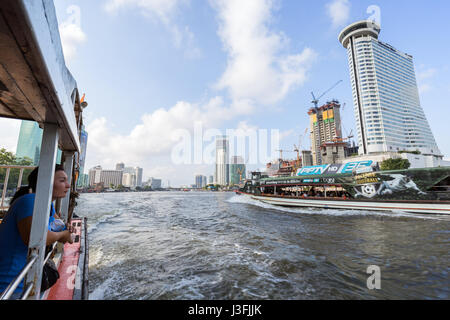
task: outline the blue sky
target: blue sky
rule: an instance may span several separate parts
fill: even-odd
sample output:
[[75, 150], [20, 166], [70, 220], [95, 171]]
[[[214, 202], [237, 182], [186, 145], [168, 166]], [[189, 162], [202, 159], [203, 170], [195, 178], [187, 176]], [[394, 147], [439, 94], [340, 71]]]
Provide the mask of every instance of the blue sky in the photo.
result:
[[[225, 133], [225, 129], [278, 129], [281, 134], [280, 148], [291, 151], [310, 122], [306, 113], [311, 104], [311, 91], [319, 95], [341, 79], [340, 84], [323, 98], [322, 102], [334, 98], [346, 105], [342, 113], [344, 132], [355, 132], [353, 107], [346, 52], [336, 38], [346, 24], [371, 17], [366, 8], [374, 4], [381, 9], [381, 40], [413, 56], [420, 90], [421, 103], [441, 151], [446, 157], [450, 156], [446, 113], [450, 112], [449, 43], [447, 31], [447, 17], [450, 5], [447, 0], [423, 1], [401, 1], [328, 0], [320, 1], [281, 0], [274, 1], [260, 0], [230, 1], [218, 0], [55, 0], [67, 65], [77, 80], [81, 92], [85, 93], [89, 106], [84, 114], [89, 134], [86, 168], [100, 164], [106, 168], [113, 168], [115, 163], [123, 161], [127, 165], [144, 167], [144, 178], [155, 176], [174, 186], [194, 183], [194, 174], [211, 175], [214, 169], [211, 164], [178, 165], [171, 162], [171, 152], [176, 143], [170, 132], [181, 129], [192, 132], [195, 121], [202, 121], [203, 129], [214, 128]], [[3, 145], [14, 152], [18, 129], [17, 122], [1, 120]], [[303, 139], [303, 148], [309, 147], [309, 135]]]

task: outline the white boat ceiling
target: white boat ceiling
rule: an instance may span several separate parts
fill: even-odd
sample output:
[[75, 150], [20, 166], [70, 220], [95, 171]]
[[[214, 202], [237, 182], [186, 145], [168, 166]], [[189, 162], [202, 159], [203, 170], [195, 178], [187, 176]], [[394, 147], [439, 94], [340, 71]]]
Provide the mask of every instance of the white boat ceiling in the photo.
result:
[[45, 123], [57, 124], [60, 130], [59, 146], [62, 150], [75, 151], [80, 151], [80, 145], [74, 108], [79, 109], [79, 95], [76, 82], [66, 66], [61, 43], [55, 9], [52, 0], [0, 0], [0, 117], [37, 121], [41, 125]]

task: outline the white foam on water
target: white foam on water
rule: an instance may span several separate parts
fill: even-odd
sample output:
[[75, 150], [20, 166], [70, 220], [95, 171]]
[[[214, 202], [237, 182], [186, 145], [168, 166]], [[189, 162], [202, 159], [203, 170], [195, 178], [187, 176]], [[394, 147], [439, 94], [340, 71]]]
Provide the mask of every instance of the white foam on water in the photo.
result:
[[103, 252], [101, 244], [98, 245], [94, 246], [93, 245], [91, 249], [90, 247], [89, 254], [89, 268], [91, 268], [98, 265], [101, 260], [102, 262]]
[[187, 300], [196, 299], [205, 299], [205, 297], [200, 291], [198, 287], [199, 285], [203, 284], [203, 279], [197, 276], [193, 276], [192, 278], [184, 278], [170, 286], [170, 291], [174, 291], [183, 290], [183, 295], [184, 299], [189, 299]]
[[245, 195], [235, 195], [225, 201], [232, 203], [239, 203], [253, 205], [267, 209], [271, 209], [285, 212], [303, 214], [316, 215], [318, 214], [332, 216], [374, 216], [397, 217], [402, 217], [422, 219], [428, 219], [450, 221], [450, 216], [425, 214], [410, 213], [399, 210], [385, 211], [356, 210], [340, 209], [313, 208], [309, 207], [298, 208], [278, 206], [270, 204], [257, 200], [253, 199], [249, 196]]
[[93, 292], [89, 294], [89, 300], [104, 300], [105, 298], [105, 294], [110, 287], [111, 289], [113, 284], [116, 280], [114, 276], [112, 276], [105, 280], [105, 281], [95, 288]]
[[245, 295], [249, 295], [258, 299], [267, 299], [270, 297], [267, 295], [260, 295], [253, 292], [246, 288], [244, 288], [243, 290], [242, 288], [242, 293], [247, 294]]
[[123, 212], [119, 210], [112, 214], [106, 214], [104, 215], [91, 225], [89, 225], [88, 232], [89, 234], [97, 230], [99, 226], [100, 225], [106, 223], [110, 220], [121, 215], [122, 213]]

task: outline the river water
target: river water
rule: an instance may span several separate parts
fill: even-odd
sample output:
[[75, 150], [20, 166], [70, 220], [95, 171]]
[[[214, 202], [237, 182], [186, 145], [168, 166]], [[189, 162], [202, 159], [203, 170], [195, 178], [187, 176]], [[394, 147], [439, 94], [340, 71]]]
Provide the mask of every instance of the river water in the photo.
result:
[[[119, 193], [81, 194], [75, 213], [88, 217], [89, 253], [89, 281], [90, 299], [166, 299], [200, 299], [204, 300], [245, 299], [271, 300], [312, 299], [449, 299], [450, 291], [449, 269], [450, 229], [450, 217], [421, 215], [398, 212], [375, 212], [323, 209], [282, 208], [260, 203], [245, 196], [222, 192], [148, 192], [144, 193]], [[376, 284], [374, 278], [379, 275], [381, 289], [368, 289], [367, 283]], [[381, 273], [373, 275], [366, 269], [373, 265], [378, 266]]]

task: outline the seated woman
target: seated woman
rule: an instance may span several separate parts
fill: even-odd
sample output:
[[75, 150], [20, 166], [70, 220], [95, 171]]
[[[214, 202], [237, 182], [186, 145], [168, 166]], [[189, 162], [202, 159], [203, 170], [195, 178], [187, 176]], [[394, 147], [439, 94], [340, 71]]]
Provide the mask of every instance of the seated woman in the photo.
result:
[[[27, 261], [28, 245], [30, 235], [37, 182], [38, 168], [36, 168], [30, 174], [28, 178], [29, 185], [19, 189], [11, 200], [10, 207], [3, 221], [0, 225], [0, 292], [3, 292], [22, 270]], [[52, 197], [53, 201], [59, 198], [64, 198], [70, 187], [67, 176], [62, 166], [57, 165], [55, 169]], [[72, 243], [71, 231], [64, 227], [64, 231], [56, 232], [52, 231], [51, 226], [55, 219], [55, 210], [52, 203], [47, 234], [46, 245], [50, 245], [57, 241], [63, 243], [67, 242]], [[14, 292], [12, 298], [19, 298], [23, 289], [23, 280]]]

